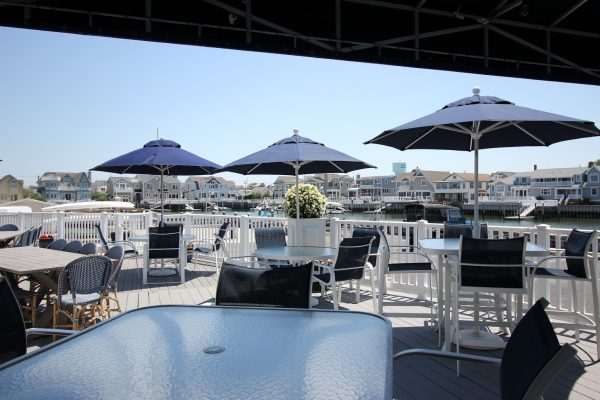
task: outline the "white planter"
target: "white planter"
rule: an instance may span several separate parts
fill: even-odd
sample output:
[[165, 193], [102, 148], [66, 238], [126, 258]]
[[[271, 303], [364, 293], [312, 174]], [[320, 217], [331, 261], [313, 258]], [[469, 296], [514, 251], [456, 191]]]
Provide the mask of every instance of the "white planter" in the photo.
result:
[[[327, 246], [325, 237], [326, 223], [326, 218], [302, 218], [298, 219], [292, 218], [288, 218], [288, 245], [297, 246], [314, 246], [325, 247]], [[297, 232], [298, 234], [298, 240], [297, 240]]]

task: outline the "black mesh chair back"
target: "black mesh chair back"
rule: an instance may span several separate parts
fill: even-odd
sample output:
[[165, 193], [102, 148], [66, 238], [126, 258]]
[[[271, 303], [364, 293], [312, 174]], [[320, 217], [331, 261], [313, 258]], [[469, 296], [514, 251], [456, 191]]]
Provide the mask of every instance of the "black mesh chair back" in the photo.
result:
[[279, 268], [251, 268], [234, 264], [227, 262], [223, 262], [220, 273], [217, 287], [215, 301], [215, 305], [242, 306], [301, 308], [309, 308], [310, 303], [311, 285], [312, 263], [295, 267]]
[[460, 285], [464, 287], [478, 287], [523, 289], [525, 286], [523, 265], [524, 261], [525, 237], [495, 240], [491, 239], [475, 239], [462, 236], [460, 250]]
[[584, 232], [573, 228], [567, 239], [565, 247], [565, 256], [570, 257], [583, 257], [581, 258], [566, 258], [567, 272], [575, 277], [587, 279], [588, 278], [585, 266], [585, 260], [584, 258], [590, 245], [591, 240], [594, 235], [594, 231]]
[[539, 399], [547, 387], [575, 355], [577, 351], [568, 345], [560, 346], [553, 327], [544, 309], [549, 302], [542, 297], [527, 312], [514, 329], [505, 347], [500, 368], [500, 390], [502, 399]]
[[14, 240], [12, 246], [15, 247], [20, 247], [27, 246], [29, 239], [30, 234], [29, 230], [22, 233], [17, 237]]
[[19, 304], [8, 282], [5, 277], [0, 275], [0, 320], [2, 321], [0, 324], [0, 364], [26, 353], [27, 349], [26, 334], [26, 329]]
[[5, 224], [1, 226], [0, 227], [0, 231], [18, 231], [19, 229], [17, 225], [13, 224]]
[[149, 242], [148, 259], [179, 258], [179, 243], [181, 230], [179, 226], [166, 226], [160, 227], [153, 227], [149, 228]]
[[63, 250], [66, 246], [68, 243], [69, 242], [65, 239], [57, 239], [49, 244], [47, 248], [47, 249], [56, 250]]
[[110, 258], [103, 256], [97, 255], [95, 256], [83, 256], [69, 263], [61, 272], [59, 276], [57, 293], [59, 296], [70, 292], [74, 298], [79, 295], [102, 293], [105, 292], [110, 274], [112, 269], [112, 262]]
[[[444, 223], [444, 238], [460, 238], [461, 235], [469, 238], [473, 237], [473, 226], [469, 224], [460, 224]], [[488, 228], [487, 223], [480, 223], [480, 238], [484, 239], [488, 239]]]
[[75, 253], [79, 252], [79, 251], [83, 245], [84, 244], [80, 241], [78, 240], [75, 240], [68, 242], [66, 246], [63, 249], [63, 251]]
[[255, 228], [255, 234], [256, 246], [257, 248], [272, 247], [283, 247], [287, 246], [285, 229], [282, 227], [269, 227], [265, 228]]
[[113, 263], [113, 268], [110, 275], [108, 282], [109, 287], [113, 287], [118, 280], [121, 269], [124, 256], [124, 251], [123, 247], [117, 245], [117, 246], [110, 247], [108, 251], [103, 255], [109, 258]]
[[97, 247], [96, 243], [90, 242], [83, 244], [79, 250], [78, 253], [86, 255], [92, 255], [97, 253]]
[[371, 248], [371, 244], [374, 239], [371, 235], [366, 237], [346, 238], [342, 240], [339, 246], [334, 268], [335, 281], [341, 281], [358, 279], [362, 279], [364, 274], [364, 270]]
[[[373, 242], [372, 240], [371, 245], [370, 254], [377, 253], [380, 246], [381, 236], [381, 232], [378, 228], [360, 227], [356, 227], [353, 229], [352, 236], [353, 238], [362, 237], [374, 237]], [[369, 256], [368, 261], [372, 266], [375, 266], [377, 262], [377, 255], [375, 254]]]
[[214, 247], [215, 251], [218, 251], [221, 247], [221, 242], [225, 237], [229, 225], [229, 221], [225, 221], [219, 228], [217, 235], [217, 237], [214, 242]]

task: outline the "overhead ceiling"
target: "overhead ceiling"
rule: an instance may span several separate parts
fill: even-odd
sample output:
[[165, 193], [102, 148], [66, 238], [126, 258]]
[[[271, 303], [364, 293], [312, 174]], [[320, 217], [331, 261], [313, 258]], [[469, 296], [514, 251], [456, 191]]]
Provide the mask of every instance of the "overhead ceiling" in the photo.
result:
[[584, 0], [405, 0], [395, 1], [357, 0], [62, 0], [0, 0], [0, 25], [13, 27], [81, 34], [275, 53], [473, 73], [600, 85], [600, 1]]

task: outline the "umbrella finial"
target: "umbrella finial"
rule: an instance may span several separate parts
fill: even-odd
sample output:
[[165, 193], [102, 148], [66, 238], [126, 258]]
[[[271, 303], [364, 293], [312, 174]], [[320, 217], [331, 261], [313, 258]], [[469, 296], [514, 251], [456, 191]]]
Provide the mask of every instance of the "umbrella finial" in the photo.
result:
[[472, 91], [473, 95], [477, 95], [478, 96], [480, 92], [480, 88], [478, 86], [474, 86], [476, 87], [473, 87]]
[[295, 136], [299, 134], [299, 130], [297, 129], [293, 129], [293, 135]]

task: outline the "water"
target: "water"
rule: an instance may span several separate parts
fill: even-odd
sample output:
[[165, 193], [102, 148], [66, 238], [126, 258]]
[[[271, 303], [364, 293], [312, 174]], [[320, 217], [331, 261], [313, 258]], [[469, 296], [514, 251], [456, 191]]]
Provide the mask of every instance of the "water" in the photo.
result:
[[[483, 216], [480, 222], [486, 222], [490, 225], [503, 226], [515, 226], [528, 227], [540, 224], [547, 224], [554, 228], [562, 228], [571, 229], [575, 227], [583, 229], [600, 229], [600, 219], [586, 218], [569, 218], [551, 219], [549, 218], [543, 219], [506, 220], [498, 216]], [[340, 219], [374, 221], [403, 221], [406, 216], [402, 213], [394, 213], [372, 214], [357, 212], [347, 212], [343, 214], [330, 215]], [[258, 216], [257, 212], [240, 210], [241, 211], [226, 211], [225, 215], [243, 215]], [[282, 212], [271, 215], [274, 217], [286, 217]], [[271, 216], [270, 214], [263, 216]]]

